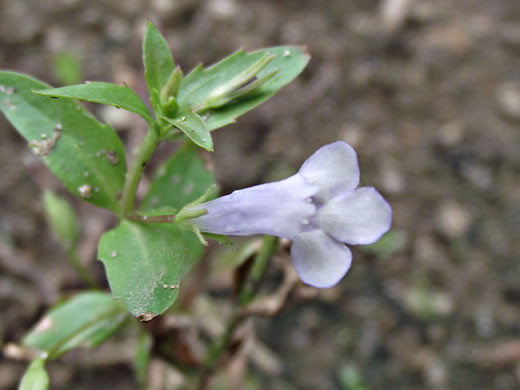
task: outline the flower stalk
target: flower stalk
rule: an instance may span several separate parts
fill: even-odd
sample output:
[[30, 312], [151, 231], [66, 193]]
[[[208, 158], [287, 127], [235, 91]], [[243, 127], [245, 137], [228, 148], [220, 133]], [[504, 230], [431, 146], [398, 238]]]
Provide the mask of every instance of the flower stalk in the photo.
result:
[[279, 241], [278, 237], [270, 236], [264, 236], [262, 245], [254, 259], [253, 267], [249, 275], [249, 283], [244, 284], [239, 294], [239, 303], [234, 312], [229, 320], [224, 332], [209, 348], [203, 363], [203, 367], [196, 386], [196, 390], [205, 390], [218, 362], [227, 350], [236, 330], [247, 317], [242, 314], [242, 308], [252, 302], [256, 296], [259, 290], [260, 284], [263, 279], [266, 272], [268, 263], [278, 249], [279, 245]]
[[264, 236], [261, 248], [255, 257], [249, 277], [249, 282], [244, 285], [239, 297], [239, 301], [241, 305], [247, 305], [253, 300], [257, 293], [266, 271], [269, 261], [276, 252], [279, 245], [279, 238], [274, 236]]

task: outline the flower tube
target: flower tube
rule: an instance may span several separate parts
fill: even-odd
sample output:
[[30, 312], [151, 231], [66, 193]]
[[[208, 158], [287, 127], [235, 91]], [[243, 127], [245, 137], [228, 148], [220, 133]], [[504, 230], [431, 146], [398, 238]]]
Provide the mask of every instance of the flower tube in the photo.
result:
[[190, 221], [201, 231], [211, 233], [229, 235], [243, 235], [266, 234], [291, 239], [293, 243], [291, 249], [292, 262], [302, 281], [310, 285], [320, 288], [331, 287], [339, 282], [350, 268], [352, 257], [351, 251], [346, 245], [370, 244], [375, 242], [390, 229], [392, 218], [392, 209], [383, 197], [372, 187], [357, 188], [360, 175], [356, 152], [346, 142], [338, 141], [320, 148], [304, 162], [298, 173], [284, 180], [250, 187], [196, 206], [197, 209], [206, 209], [208, 213]]

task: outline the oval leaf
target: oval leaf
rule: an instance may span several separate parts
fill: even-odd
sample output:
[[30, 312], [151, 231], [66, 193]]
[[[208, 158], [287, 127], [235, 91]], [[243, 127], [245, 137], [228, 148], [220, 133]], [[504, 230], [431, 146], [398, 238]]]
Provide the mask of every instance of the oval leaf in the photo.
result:
[[30, 90], [48, 88], [46, 84], [22, 74], [0, 71], [0, 109], [15, 128], [29, 143], [32, 148], [44, 161], [53, 173], [64, 182], [66, 188], [74, 194], [91, 203], [117, 212], [119, 208], [117, 197], [123, 187], [126, 169], [124, 148], [118, 136], [110, 126], [100, 124], [89, 112], [73, 101], [51, 99], [33, 94]]
[[18, 390], [45, 390], [49, 389], [49, 378], [44, 366], [45, 360], [41, 358], [32, 361], [25, 373], [19, 385]]
[[275, 77], [260, 86], [252, 93], [242, 99], [238, 99], [220, 108], [208, 111], [203, 117], [209, 130], [214, 130], [234, 122], [236, 118], [240, 116], [264, 102], [299, 75], [310, 60], [310, 56], [304, 48], [295, 46], [281, 46], [258, 50], [247, 54], [241, 50], [224, 59], [216, 64], [206, 69], [201, 66], [196, 67], [181, 83], [177, 100], [182, 110], [187, 110], [206, 100], [214, 90], [224, 85], [268, 54], [276, 56], [256, 75], [256, 80], [278, 71]]
[[211, 136], [205, 123], [200, 116], [189, 111], [185, 111], [180, 113], [176, 118], [172, 119], [165, 117], [162, 118], [167, 121], [167, 122], [181, 130], [185, 134], [196, 144], [209, 151], [213, 151], [213, 144]]
[[148, 212], [158, 208], [171, 207], [178, 211], [188, 203], [201, 197], [211, 185], [215, 184], [215, 175], [207, 168], [199, 155], [199, 149], [192, 143], [187, 141], [171, 158], [158, 168], [157, 172], [151, 183], [150, 189], [143, 200], [141, 206], [141, 211]]
[[[150, 22], [148, 22], [143, 43], [143, 60], [145, 71], [145, 78], [151, 97], [154, 89], [159, 92], [163, 88], [174, 69], [175, 65], [171, 52], [165, 39], [155, 26]], [[159, 103], [157, 100], [154, 105]]]
[[149, 320], [165, 311], [174, 301], [178, 294], [179, 284], [186, 267], [193, 262], [193, 258], [200, 256], [200, 252], [195, 254], [188, 248], [186, 234], [176, 226], [172, 224], [159, 224], [149, 225], [139, 224], [123, 220], [117, 228], [105, 233], [101, 238], [98, 249], [98, 258], [104, 263], [108, 279], [113, 295], [123, 303], [133, 315], [145, 320]]
[[51, 309], [25, 337], [23, 341], [24, 345], [39, 350], [48, 354], [49, 358], [54, 358], [73, 348], [81, 346], [93, 347], [100, 344], [118, 330], [127, 316], [127, 312], [123, 306], [108, 294], [100, 292], [86, 292], [76, 296], [66, 302]]
[[152, 117], [148, 109], [137, 93], [127, 86], [104, 82], [86, 82], [88, 83], [57, 88], [32, 91], [36, 94], [49, 97], [75, 99], [84, 101], [109, 105], [129, 111], [138, 114], [148, 122], [152, 122]]

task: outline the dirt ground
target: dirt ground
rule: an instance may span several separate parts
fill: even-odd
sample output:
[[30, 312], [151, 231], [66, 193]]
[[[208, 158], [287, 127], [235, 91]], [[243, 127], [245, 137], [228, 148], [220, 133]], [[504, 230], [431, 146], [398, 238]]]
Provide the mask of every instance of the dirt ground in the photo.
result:
[[[394, 215], [393, 229], [380, 244], [367, 248], [353, 248], [354, 264], [346, 278], [337, 286], [306, 301], [293, 297], [284, 311], [273, 319], [256, 321], [257, 335], [274, 365], [251, 365], [244, 389], [360, 390], [365, 389], [486, 389], [507, 390], [520, 388], [520, 2], [513, 0], [333, 0], [323, 1], [301, 0], [149, 0], [95, 0], [0, 0], [0, 68], [25, 72], [58, 86], [55, 61], [59, 53], [68, 52], [81, 62], [82, 79], [125, 82], [145, 97], [141, 58], [141, 40], [147, 18], [153, 20], [167, 37], [177, 62], [186, 72], [200, 61], [207, 65], [241, 47], [248, 50], [281, 44], [306, 44], [313, 58], [302, 75], [270, 101], [214, 135], [213, 165], [223, 192], [288, 176], [319, 146], [341, 138], [356, 148], [360, 160], [362, 185], [375, 186], [392, 203]], [[40, 197], [41, 188], [61, 188], [4, 118], [0, 118], [0, 312], [0, 343], [17, 342], [48, 306], [60, 297], [83, 287], [57, 246], [45, 222]], [[132, 348], [123, 342], [108, 344], [102, 350], [73, 352], [49, 366], [54, 389], [137, 389], [131, 366]], [[96, 260], [95, 242], [111, 220], [105, 213], [77, 200], [83, 231], [80, 258], [104, 280], [102, 267]], [[112, 123], [130, 145], [142, 136], [146, 125], [128, 113], [92, 107], [100, 117]], [[14, 389], [26, 364], [0, 355], [0, 389]]]

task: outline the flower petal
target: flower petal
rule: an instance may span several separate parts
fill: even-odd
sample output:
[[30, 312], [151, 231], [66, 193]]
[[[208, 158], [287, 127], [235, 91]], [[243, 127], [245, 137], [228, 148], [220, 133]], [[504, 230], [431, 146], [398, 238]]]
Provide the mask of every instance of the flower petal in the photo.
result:
[[313, 231], [301, 233], [295, 237], [291, 249], [292, 262], [299, 276], [304, 283], [320, 288], [325, 288], [330, 287], [338, 283], [348, 271], [351, 265], [352, 257], [351, 251], [343, 244], [333, 239], [319, 229]]
[[326, 145], [317, 150], [314, 154], [305, 161], [299, 171], [309, 182], [319, 185], [322, 189], [318, 195], [319, 200], [325, 201], [342, 192], [352, 190], [359, 184], [360, 173], [356, 153], [352, 147], [343, 141], [338, 141], [333, 143]]
[[319, 224], [323, 230], [339, 241], [349, 244], [371, 244], [378, 240], [382, 235], [388, 231], [391, 225], [392, 217], [392, 210], [390, 206], [382, 196], [373, 187], [365, 187], [343, 193], [333, 198], [324, 205], [318, 212], [318, 218]]
[[267, 234], [282, 237], [291, 238], [298, 234], [302, 225], [308, 223], [307, 219], [315, 213], [316, 207], [307, 200], [318, 192], [319, 187], [308, 183], [301, 175], [295, 174], [287, 179], [280, 181], [247, 188], [235, 191], [231, 194], [197, 206], [197, 209], [205, 208], [208, 213], [191, 221], [202, 231], [212, 233], [230, 235], [242, 235]]

